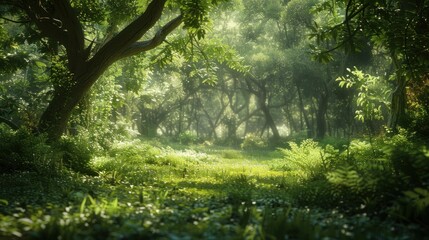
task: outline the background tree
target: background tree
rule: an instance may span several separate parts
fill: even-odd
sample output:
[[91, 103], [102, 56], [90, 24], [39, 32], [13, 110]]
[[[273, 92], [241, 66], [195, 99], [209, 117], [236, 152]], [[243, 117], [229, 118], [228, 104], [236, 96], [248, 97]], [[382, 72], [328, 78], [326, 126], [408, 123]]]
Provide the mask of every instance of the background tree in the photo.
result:
[[[318, 42], [336, 41], [337, 46], [327, 50], [322, 44], [314, 51], [320, 60], [332, 58], [331, 54], [334, 49], [342, 48], [347, 52], [358, 52], [365, 48], [369, 42], [374, 45], [385, 49], [389, 55], [394, 69], [394, 90], [392, 94], [389, 119], [388, 124], [391, 129], [395, 130], [397, 126], [405, 126], [407, 121], [406, 113], [407, 107], [406, 92], [407, 86], [419, 85], [424, 86], [427, 80], [428, 68], [428, 56], [429, 48], [427, 44], [429, 37], [429, 19], [429, 6], [427, 1], [359, 1], [350, 0], [346, 1], [324, 1], [315, 8], [316, 11], [323, 14], [330, 13], [330, 20], [320, 25], [315, 25], [313, 29]], [[408, 89], [415, 91], [413, 87]]]
[[[333, 5], [333, 1], [301, 0], [281, 1], [235, 0], [220, 11], [213, 11], [207, 16], [210, 4], [197, 1], [202, 7], [200, 13], [206, 15], [192, 25], [185, 21], [184, 14], [195, 8], [191, 0], [177, 2], [145, 1], [111, 1], [89, 2], [76, 0], [67, 3], [81, 25], [84, 48], [89, 51], [86, 59], [82, 60], [69, 50], [70, 46], [42, 35], [27, 12], [37, 10], [36, 6], [44, 6], [45, 15], [53, 14], [51, 29], [65, 30], [66, 25], [54, 25], [61, 21], [60, 12], [62, 4], [43, 2], [23, 12], [25, 3], [2, 1], [4, 24], [5, 57], [10, 56], [15, 49], [22, 53], [18, 59], [28, 55], [21, 71], [18, 66], [1, 72], [9, 82], [3, 86], [15, 86], [2, 100], [5, 104], [13, 103], [12, 114], [1, 114], [13, 120], [26, 118], [25, 125], [31, 128], [42, 129], [43, 122], [53, 126], [49, 121], [54, 121], [52, 109], [67, 103], [69, 107], [77, 98], [60, 98], [72, 92], [82, 93], [83, 86], [91, 85], [70, 113], [68, 129], [71, 134], [85, 135], [92, 139], [114, 138], [119, 134], [133, 134], [138, 130], [142, 135], [151, 137], [161, 133], [175, 138], [186, 132], [194, 134], [200, 138], [219, 141], [229, 139], [233, 142], [249, 133], [255, 133], [276, 139], [292, 134], [321, 139], [327, 136], [348, 136], [362, 132], [369, 128], [353, 117], [360, 107], [354, 103], [360, 88], [341, 88], [334, 79], [348, 74], [347, 69], [357, 68], [372, 76], [380, 76], [382, 83], [393, 74], [397, 80], [397, 71], [390, 56], [390, 51], [373, 36], [361, 33], [354, 35], [352, 47], [347, 52], [327, 51], [339, 47], [346, 47], [347, 31], [341, 31], [341, 26], [357, 27], [356, 19], [346, 24], [343, 18], [345, 13], [355, 6], [344, 3]], [[127, 36], [124, 32], [142, 16], [153, 14], [146, 11], [151, 6], [161, 11], [152, 28], [148, 27], [144, 37], [128, 44], [127, 52], [119, 52], [105, 48], [115, 41], [120, 42], [120, 36]], [[412, 87], [413, 94], [409, 94], [409, 102], [417, 114], [427, 116], [423, 99], [424, 92]], [[165, 40], [167, 28], [184, 21], [188, 31], [168, 32], [169, 39]], [[18, 108], [16, 103], [26, 98], [15, 98], [29, 91], [39, 93]], [[76, 79], [86, 75], [92, 79], [91, 73], [104, 72], [97, 78], [98, 84]], [[375, 133], [381, 129], [384, 120], [373, 121]], [[311, 61], [310, 49], [318, 59], [330, 63], [322, 64]], [[12, 27], [19, 23], [25, 34], [19, 38], [19, 32]], [[75, 69], [81, 76], [69, 70], [74, 66], [69, 59], [73, 56], [74, 65], [82, 66]], [[35, 102], [34, 97], [42, 101], [36, 108], [27, 103]], [[46, 20], [40, 19], [39, 25], [47, 24]], [[95, 67], [96, 58], [102, 64]], [[160, 43], [163, 47], [151, 49]], [[414, 125], [424, 126], [423, 121]], [[200, 39], [205, 34], [209, 39]], [[209, 23], [208, 18], [213, 19], [213, 24]], [[51, 133], [51, 138], [59, 137]], [[32, 115], [24, 116], [26, 111]], [[355, 17], [361, 12], [357, 10]]]

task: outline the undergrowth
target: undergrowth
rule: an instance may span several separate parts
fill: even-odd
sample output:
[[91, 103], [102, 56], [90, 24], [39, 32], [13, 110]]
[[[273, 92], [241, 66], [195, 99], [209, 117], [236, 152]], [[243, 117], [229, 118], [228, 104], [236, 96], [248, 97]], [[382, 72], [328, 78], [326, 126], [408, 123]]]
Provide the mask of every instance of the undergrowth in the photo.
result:
[[296, 176], [298, 184], [292, 184], [288, 188], [296, 204], [300, 206], [312, 206], [321, 208], [336, 209], [349, 215], [360, 214], [366, 214], [384, 219], [392, 219], [396, 221], [419, 225], [423, 228], [429, 227], [429, 173], [429, 152], [427, 148], [413, 139], [413, 135], [402, 131], [393, 137], [381, 137], [371, 142], [364, 140], [354, 140], [342, 151], [334, 148], [330, 145], [322, 146], [311, 140], [304, 140], [301, 144], [289, 143], [289, 148], [279, 149], [284, 155], [284, 159], [273, 164], [272, 168], [285, 170]]
[[[169, 147], [165, 144], [150, 144], [139, 140], [111, 143], [111, 148], [106, 153], [93, 156], [88, 164], [99, 176], [91, 176], [79, 171], [69, 171], [73, 165], [63, 164], [61, 171], [51, 175], [36, 171], [23, 171], [16, 167], [14, 171], [3, 171], [0, 177], [0, 236], [8, 238], [43, 239], [308, 239], [423, 239], [426, 235], [429, 199], [428, 182], [428, 150], [412, 138], [411, 134], [403, 132], [395, 136], [376, 139], [370, 143], [363, 139], [353, 141], [339, 149], [334, 145], [321, 144], [311, 140], [305, 140], [298, 143], [291, 142], [283, 148], [273, 152], [262, 149], [248, 151], [210, 146]], [[43, 154], [51, 156], [49, 151], [42, 151], [44, 146], [51, 151], [55, 147], [45, 144], [41, 139], [22, 133], [9, 133], [11, 139], [19, 134], [23, 134], [29, 140], [18, 143], [24, 146], [34, 145]], [[86, 159], [85, 143], [70, 139], [64, 142], [81, 149], [81, 159]], [[65, 152], [75, 151], [65, 147], [53, 155], [65, 160]], [[20, 157], [27, 156], [25, 150]]]
[[32, 133], [25, 129], [21, 129], [14, 131], [7, 129], [0, 129], [0, 173], [23, 172], [29, 171], [38, 173], [42, 175], [52, 175], [61, 174], [64, 169], [91, 175], [97, 174], [91, 168], [91, 162], [92, 154], [89, 148], [89, 144], [70, 137], [65, 137], [56, 142], [48, 143], [46, 135]]

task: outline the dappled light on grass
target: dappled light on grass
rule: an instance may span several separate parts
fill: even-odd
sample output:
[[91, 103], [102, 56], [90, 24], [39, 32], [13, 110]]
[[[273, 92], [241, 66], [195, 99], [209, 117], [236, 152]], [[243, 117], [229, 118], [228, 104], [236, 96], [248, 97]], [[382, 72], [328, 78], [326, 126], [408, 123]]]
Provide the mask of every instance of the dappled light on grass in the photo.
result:
[[[1, 179], [0, 198], [0, 234], [9, 237], [27, 237], [39, 239], [50, 239], [60, 237], [66, 239], [78, 238], [99, 239], [137, 238], [188, 239], [255, 239], [264, 238], [281, 239], [285, 238], [316, 239], [323, 237], [338, 239], [377, 239], [380, 235], [387, 239], [412, 239], [420, 234], [418, 224], [405, 225], [386, 217], [385, 213], [374, 213], [369, 204], [380, 204], [376, 201], [362, 204], [358, 198], [366, 186], [343, 185], [354, 181], [341, 175], [341, 171], [332, 165], [321, 167], [319, 174], [327, 173], [327, 178], [322, 178], [318, 175], [296, 174], [297, 171], [309, 171], [306, 163], [285, 165], [286, 161], [280, 158], [278, 152], [261, 151], [253, 152], [229, 149], [201, 148], [186, 149], [181, 147], [176, 150], [166, 145], [155, 146], [139, 141], [119, 142], [107, 153], [93, 158], [92, 165], [100, 176], [90, 176], [69, 172], [50, 178], [30, 173], [4, 174]], [[301, 157], [303, 161], [321, 165], [324, 161], [302, 157], [296, 149], [304, 148], [308, 151], [326, 151], [341, 154], [328, 147], [320, 147], [315, 141], [292, 146], [292, 150], [284, 150], [286, 158]], [[419, 196], [427, 196], [427, 191], [418, 188], [413, 191], [408, 191], [405, 196], [417, 203]], [[356, 161], [365, 161], [359, 157], [372, 153], [361, 152], [366, 144], [356, 145]], [[391, 213], [402, 214], [403, 208], [395, 205]], [[404, 138], [398, 138], [391, 143], [398, 144]], [[354, 199], [348, 199], [346, 195], [353, 195]], [[322, 153], [313, 157], [327, 156]], [[360, 204], [357, 211], [354, 204]], [[265, 153], [261, 161], [257, 159]], [[316, 171], [311, 164], [311, 172]], [[348, 188], [351, 192], [343, 193]]]

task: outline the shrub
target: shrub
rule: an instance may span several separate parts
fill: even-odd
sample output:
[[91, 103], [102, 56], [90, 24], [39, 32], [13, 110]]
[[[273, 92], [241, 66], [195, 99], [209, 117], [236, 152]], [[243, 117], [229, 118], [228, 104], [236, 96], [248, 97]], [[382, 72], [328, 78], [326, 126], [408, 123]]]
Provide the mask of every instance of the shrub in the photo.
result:
[[[211, 162], [215, 161], [215, 159], [209, 155], [205, 153], [198, 152], [194, 150], [189, 149], [181, 150], [182, 151], [171, 149], [173, 148], [164, 148], [161, 153], [159, 157], [160, 158], [164, 161], [168, 163], [169, 162], [169, 158], [172, 159], [182, 159], [180, 162], [185, 163], [198, 164], [201, 162]], [[178, 161], [171, 161], [179, 163]]]
[[418, 143], [412, 140], [412, 135], [400, 129], [398, 134], [391, 137], [387, 137], [376, 139], [372, 144], [368, 142], [360, 140], [353, 140], [350, 145], [348, 161], [344, 161], [326, 174], [326, 177], [330, 186], [332, 194], [332, 201], [336, 201], [350, 210], [370, 212], [373, 214], [389, 214], [395, 218], [406, 219], [411, 222], [422, 223], [426, 216], [428, 216], [428, 205], [424, 202], [429, 200], [427, 190], [429, 183], [429, 151]]
[[110, 163], [105, 166], [106, 170], [112, 170], [115, 168], [131, 168], [145, 164], [164, 166], [167, 165], [176, 167], [177, 166], [192, 164], [197, 164], [201, 162], [211, 162], [215, 159], [204, 153], [200, 153], [194, 150], [175, 150], [170, 147], [163, 148], [141, 143], [139, 140], [129, 142], [120, 142], [114, 145], [110, 152], [110, 156], [115, 159], [115, 163]]
[[197, 142], [197, 136], [190, 131], [186, 131], [184, 132], [179, 134], [179, 135], [178, 139], [181, 144], [187, 145], [192, 144]]
[[405, 220], [418, 223], [426, 227], [426, 229], [429, 225], [429, 188], [415, 188], [408, 191], [405, 191], [402, 196], [398, 199], [390, 210], [390, 214], [396, 219]]
[[[429, 186], [429, 151], [415, 143], [410, 139], [412, 135], [402, 132], [392, 137], [377, 138], [370, 142], [354, 139], [342, 153], [329, 145], [324, 148], [312, 140], [305, 140], [300, 145], [293, 142], [289, 143], [290, 149], [279, 149], [284, 155], [284, 159], [276, 163], [278, 169], [289, 171], [290, 176], [297, 176], [304, 185], [296, 185], [289, 187], [288, 191], [299, 204], [322, 207], [337, 207], [350, 213], [357, 213], [388, 214], [390, 210], [385, 210], [393, 207], [395, 215], [403, 215], [405, 219], [416, 222], [416, 219], [425, 219], [427, 208], [417, 211], [417, 206], [426, 206], [416, 197], [425, 198], [427, 192], [423, 190]], [[424, 189], [416, 191], [414, 189]]]
[[245, 136], [242, 145], [241, 143], [241, 148], [245, 150], [252, 150], [261, 149], [267, 147], [267, 141], [253, 133], [250, 133]]
[[238, 137], [228, 137], [224, 138], [220, 138], [216, 140], [215, 140], [214, 144], [218, 146], [224, 146], [236, 148], [239, 148], [242, 141], [242, 139]]
[[232, 176], [225, 179], [226, 190], [228, 198], [228, 202], [234, 206], [235, 207], [236, 207], [241, 204], [251, 202], [252, 198], [252, 195], [255, 188], [255, 184], [253, 180], [246, 175], [242, 174], [241, 174], [237, 176]]
[[390, 209], [390, 213], [395, 219], [404, 220], [422, 225], [428, 228], [429, 224], [429, 151], [426, 147], [415, 143], [413, 144], [407, 143], [409, 144], [402, 144], [402, 147], [396, 146], [392, 148], [389, 152], [393, 171], [392, 178], [395, 179], [391, 187], [402, 192], [396, 194], [392, 208]]
[[330, 137], [328, 136], [320, 140], [319, 144], [323, 146], [331, 145], [332, 146], [336, 149], [339, 149], [340, 151], [344, 151], [347, 146], [348, 146], [349, 142], [349, 140], [342, 138], [334, 137]]
[[0, 171], [7, 173], [20, 171], [19, 172], [29, 171], [47, 174], [48, 173], [52, 173], [59, 169], [60, 165], [60, 156], [51, 146], [46, 143], [47, 138], [43, 135], [35, 135], [24, 129], [19, 129], [18, 131], [4, 130], [0, 131]]
[[334, 161], [338, 156], [339, 151], [328, 145], [324, 148], [320, 147], [318, 143], [310, 139], [302, 141], [300, 145], [294, 142], [289, 142], [290, 149], [279, 148], [280, 152], [282, 152], [284, 156], [284, 162], [282, 168], [284, 170], [295, 171], [304, 179], [314, 179], [318, 177], [323, 176], [332, 165], [333, 165]]
[[371, 143], [367, 141], [355, 139], [357, 140], [351, 140], [348, 151], [349, 156], [347, 156], [348, 160], [351, 160], [347, 163], [357, 165], [362, 168], [366, 165], [369, 167], [374, 163], [376, 162], [373, 161], [383, 157], [384, 153], [383, 154], [382, 147], [383, 143], [381, 143], [375, 142]]
[[221, 157], [227, 159], [242, 159], [243, 157], [240, 151], [234, 150], [222, 150], [221, 153]]
[[80, 142], [70, 138], [63, 138], [58, 142], [48, 145], [46, 136], [33, 134], [23, 128], [17, 131], [0, 131], [0, 137], [2, 140], [0, 143], [0, 172], [23, 172], [28, 171], [43, 174], [57, 174], [64, 167], [76, 172], [93, 175], [97, 174], [90, 168], [91, 153], [87, 143]]
[[429, 186], [429, 150], [426, 145], [420, 143], [412, 140], [414, 138], [414, 134], [407, 133], [405, 130], [400, 130], [398, 134], [386, 140], [386, 145], [383, 149], [390, 163], [394, 173], [398, 180], [405, 185], [418, 187], [425, 186]]
[[145, 162], [152, 164], [156, 164], [157, 160], [157, 156], [161, 155], [161, 149], [157, 147], [154, 147], [150, 145], [141, 143], [138, 139], [134, 141], [126, 142], [119, 142], [115, 144], [110, 151], [110, 156], [116, 158], [118, 161], [129, 164], [139, 164]]
[[90, 163], [92, 156], [90, 148], [89, 143], [73, 138], [67, 137], [63, 137], [58, 143], [56, 147], [59, 152], [61, 153], [63, 166], [77, 172], [90, 175], [98, 175], [92, 168]]

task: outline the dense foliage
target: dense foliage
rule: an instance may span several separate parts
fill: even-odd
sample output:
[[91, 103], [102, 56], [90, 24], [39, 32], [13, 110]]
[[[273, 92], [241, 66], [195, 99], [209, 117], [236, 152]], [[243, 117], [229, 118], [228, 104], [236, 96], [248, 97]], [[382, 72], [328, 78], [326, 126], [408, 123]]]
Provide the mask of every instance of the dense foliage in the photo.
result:
[[52, 1], [0, 0], [0, 239], [402, 239], [426, 239], [429, 234], [429, 60], [429, 1], [377, 0], [131, 0], [60, 0]]
[[[342, 239], [418, 239], [425, 236], [428, 224], [429, 192], [425, 189], [429, 181], [429, 155], [427, 150], [419, 145], [409, 143], [409, 135], [404, 132], [373, 145], [364, 140], [354, 140], [349, 147], [341, 150], [309, 140], [298, 143], [289, 143], [290, 147], [276, 151], [259, 150], [243, 151], [200, 145], [184, 146], [153, 141], [146, 143], [139, 140], [115, 143], [109, 152], [94, 158], [92, 166], [100, 176], [85, 176], [58, 169], [45, 170], [43, 174], [38, 172], [2, 173], [0, 228], [3, 236], [39, 239], [54, 238], [70, 239], [81, 238], [95, 239], [142, 238], [192, 238], [253, 239], [266, 238], [281, 239], [285, 238], [316, 239], [323, 237]], [[408, 148], [396, 148], [406, 143]]]

